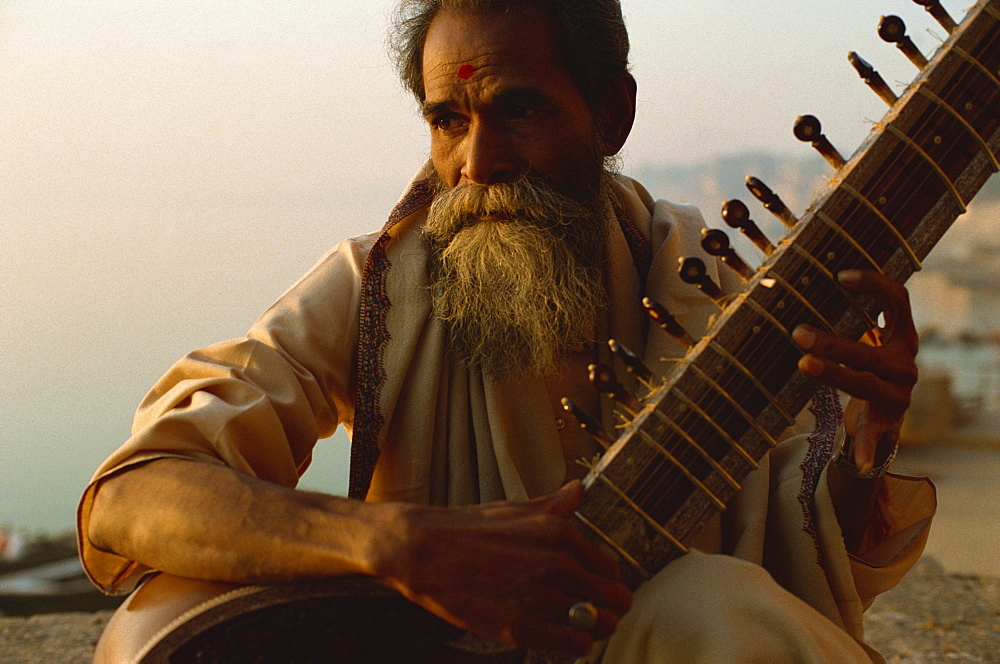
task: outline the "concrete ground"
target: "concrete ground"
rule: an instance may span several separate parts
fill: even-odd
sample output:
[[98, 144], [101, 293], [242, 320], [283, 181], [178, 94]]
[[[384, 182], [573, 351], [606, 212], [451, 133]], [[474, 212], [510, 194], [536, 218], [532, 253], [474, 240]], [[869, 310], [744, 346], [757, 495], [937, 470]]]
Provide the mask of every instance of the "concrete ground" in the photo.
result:
[[[996, 662], [1000, 656], [1000, 578], [946, 574], [940, 564], [924, 557], [898, 587], [879, 597], [866, 615], [866, 631], [869, 642], [891, 662], [949, 663], [956, 662]], [[0, 619], [0, 662], [7, 664], [87, 664], [110, 612], [95, 613], [51, 614], [20, 618]]]
[[[879, 597], [866, 615], [867, 640], [891, 662], [999, 662], [1000, 658], [1000, 481], [1000, 448], [976, 445], [963, 447], [925, 446], [903, 449], [893, 470], [932, 477], [938, 489], [938, 510], [924, 557], [898, 587]], [[87, 664], [110, 612], [35, 615], [27, 618], [0, 618], [0, 664]]]

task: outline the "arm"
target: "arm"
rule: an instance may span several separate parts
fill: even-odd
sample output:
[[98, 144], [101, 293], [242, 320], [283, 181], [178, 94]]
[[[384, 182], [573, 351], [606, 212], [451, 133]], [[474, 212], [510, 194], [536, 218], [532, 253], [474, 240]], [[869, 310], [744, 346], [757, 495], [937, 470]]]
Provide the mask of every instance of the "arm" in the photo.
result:
[[838, 278], [846, 288], [877, 298], [884, 306], [885, 328], [880, 331], [880, 346], [848, 341], [806, 326], [797, 327], [792, 337], [808, 353], [800, 359], [799, 368], [803, 373], [845, 392], [852, 396], [845, 413], [845, 430], [852, 440], [846, 462], [852, 462], [857, 469], [856, 474], [833, 462], [828, 468], [828, 483], [837, 516], [844, 534], [848, 551], [856, 554], [873, 522], [876, 500], [882, 479], [880, 472], [868, 480], [856, 477], [878, 467], [889, 458], [896, 446], [905, 411], [909, 407], [912, 390], [917, 378], [916, 357], [919, 340], [913, 322], [907, 292], [903, 286], [876, 272], [851, 270], [839, 273]]
[[[293, 490], [238, 473], [222, 465], [175, 459], [161, 459], [126, 470], [105, 480], [97, 492], [87, 535], [94, 544], [176, 575], [234, 582], [274, 582], [356, 573], [370, 575], [444, 619], [470, 631], [508, 643], [586, 653], [594, 639], [609, 635], [631, 602], [630, 592], [618, 583], [615, 560], [582, 537], [569, 519], [583, 492], [578, 482], [549, 497], [523, 503], [497, 503], [459, 508], [436, 508], [391, 503], [373, 504], [321, 494]], [[568, 628], [564, 619], [569, 605], [587, 599], [601, 607], [595, 636]]]

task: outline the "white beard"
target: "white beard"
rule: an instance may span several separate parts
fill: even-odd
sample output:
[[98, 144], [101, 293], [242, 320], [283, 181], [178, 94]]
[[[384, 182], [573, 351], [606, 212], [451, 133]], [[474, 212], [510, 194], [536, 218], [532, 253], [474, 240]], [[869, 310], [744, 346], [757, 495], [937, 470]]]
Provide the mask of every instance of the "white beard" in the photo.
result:
[[[594, 341], [597, 317], [606, 302], [603, 280], [607, 225], [601, 211], [603, 196], [582, 204], [534, 181], [524, 180], [517, 183], [481, 186], [465, 185], [441, 192], [432, 204], [424, 231], [432, 247], [431, 283], [434, 312], [448, 327], [451, 347], [461, 361], [495, 380], [513, 374], [544, 376], [554, 372], [561, 357]], [[480, 218], [488, 213], [498, 218], [484, 220]]]

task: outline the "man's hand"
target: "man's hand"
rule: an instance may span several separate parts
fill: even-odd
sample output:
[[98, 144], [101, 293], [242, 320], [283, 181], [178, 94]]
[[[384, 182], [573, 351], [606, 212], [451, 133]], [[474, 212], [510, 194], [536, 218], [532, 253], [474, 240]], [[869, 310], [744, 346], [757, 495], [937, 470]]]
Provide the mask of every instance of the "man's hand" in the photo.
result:
[[[571, 482], [551, 496], [521, 503], [504, 502], [457, 508], [403, 507], [401, 530], [386, 534], [386, 557], [375, 569], [376, 577], [443, 619], [472, 632], [504, 643], [585, 654], [595, 640], [609, 636], [631, 604], [631, 592], [618, 581], [618, 568], [615, 559], [582, 536], [570, 519], [583, 493], [579, 482]], [[580, 601], [590, 601], [598, 607], [598, 623], [591, 634], [570, 628], [566, 620], [569, 607]]]
[[805, 325], [798, 326], [793, 333], [794, 341], [808, 353], [798, 361], [801, 372], [852, 396], [845, 415], [845, 428], [854, 441], [851, 447], [854, 462], [862, 473], [886, 459], [896, 445], [904, 414], [910, 403], [912, 390], [917, 378], [916, 357], [918, 346], [918, 336], [913, 323], [908, 294], [903, 286], [874, 271], [846, 270], [837, 276], [844, 286], [856, 292], [872, 296], [882, 303], [885, 327], [873, 332], [875, 345], [845, 340]]

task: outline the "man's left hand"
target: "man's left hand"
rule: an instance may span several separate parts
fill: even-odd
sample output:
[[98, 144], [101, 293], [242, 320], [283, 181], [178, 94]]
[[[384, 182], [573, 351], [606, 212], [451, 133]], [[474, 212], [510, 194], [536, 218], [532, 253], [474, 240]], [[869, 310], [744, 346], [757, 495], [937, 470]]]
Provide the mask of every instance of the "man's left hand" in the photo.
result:
[[849, 341], [806, 325], [800, 325], [793, 332], [793, 340], [807, 353], [799, 360], [798, 367], [801, 372], [821, 382], [843, 391], [852, 397], [845, 414], [846, 431], [853, 439], [851, 450], [855, 464], [862, 473], [888, 457], [898, 440], [904, 414], [910, 404], [912, 390], [917, 378], [916, 356], [918, 348], [918, 336], [913, 322], [908, 293], [902, 285], [875, 271], [847, 270], [838, 274], [839, 282], [850, 290], [873, 297], [882, 304], [885, 327], [870, 331], [871, 343]]

